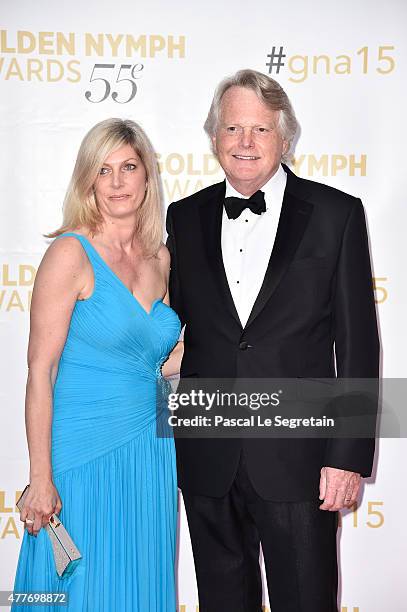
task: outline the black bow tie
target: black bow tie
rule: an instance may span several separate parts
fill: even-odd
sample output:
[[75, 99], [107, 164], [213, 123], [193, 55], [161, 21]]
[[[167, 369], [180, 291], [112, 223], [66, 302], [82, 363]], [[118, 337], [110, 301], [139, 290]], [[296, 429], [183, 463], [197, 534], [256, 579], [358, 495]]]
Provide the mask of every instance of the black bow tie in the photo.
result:
[[236, 197], [226, 197], [224, 203], [225, 209], [229, 219], [237, 219], [244, 209], [249, 208], [254, 214], [260, 214], [266, 211], [266, 207], [264, 198], [264, 194], [260, 189], [251, 196], [251, 197], [247, 199]]

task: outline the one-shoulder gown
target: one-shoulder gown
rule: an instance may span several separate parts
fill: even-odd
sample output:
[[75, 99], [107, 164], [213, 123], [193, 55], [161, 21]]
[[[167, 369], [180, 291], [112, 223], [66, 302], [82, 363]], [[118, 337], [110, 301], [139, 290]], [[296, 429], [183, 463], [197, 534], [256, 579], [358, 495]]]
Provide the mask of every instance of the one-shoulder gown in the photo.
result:
[[174, 442], [171, 436], [159, 437], [156, 430], [157, 414], [156, 405], [157, 383], [161, 377], [161, 366], [178, 340], [181, 325], [176, 313], [159, 299], [155, 301], [148, 313], [84, 236], [70, 232], [61, 236], [75, 236], [81, 243], [94, 270], [94, 289], [91, 297], [76, 303], [59, 365], [53, 396], [52, 459], [53, 478], [63, 504], [60, 518], [83, 556], [71, 576], [58, 579], [48, 534], [42, 528], [37, 538], [24, 533], [14, 587], [15, 592], [68, 592], [69, 606], [15, 607], [15, 610], [89, 612], [174, 612], [176, 608], [174, 571], [176, 536], [177, 491]]

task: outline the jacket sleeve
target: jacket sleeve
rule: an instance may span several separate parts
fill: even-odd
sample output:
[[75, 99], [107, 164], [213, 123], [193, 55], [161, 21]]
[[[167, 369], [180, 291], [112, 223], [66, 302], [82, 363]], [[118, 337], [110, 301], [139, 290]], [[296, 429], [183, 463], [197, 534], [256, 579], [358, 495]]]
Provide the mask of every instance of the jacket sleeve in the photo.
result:
[[166, 228], [168, 236], [166, 243], [170, 253], [171, 259], [169, 283], [170, 306], [175, 310], [181, 321], [181, 325], [183, 326], [185, 322], [184, 310], [183, 308], [180, 281], [178, 274], [176, 240], [174, 230], [173, 213], [172, 204], [167, 209]]
[[[355, 200], [345, 226], [336, 274], [336, 287], [334, 299], [334, 335], [337, 377], [343, 379], [373, 379], [373, 387], [378, 390], [379, 367], [380, 351], [367, 232], [363, 207], [360, 200]], [[328, 442], [324, 465], [358, 472], [365, 476], [371, 475], [374, 454], [375, 442], [374, 437], [367, 438], [331, 438]], [[377, 411], [378, 394], [370, 397], [366, 405], [368, 414]], [[348, 408], [352, 410], [353, 401], [343, 396], [339, 412], [345, 414]]]

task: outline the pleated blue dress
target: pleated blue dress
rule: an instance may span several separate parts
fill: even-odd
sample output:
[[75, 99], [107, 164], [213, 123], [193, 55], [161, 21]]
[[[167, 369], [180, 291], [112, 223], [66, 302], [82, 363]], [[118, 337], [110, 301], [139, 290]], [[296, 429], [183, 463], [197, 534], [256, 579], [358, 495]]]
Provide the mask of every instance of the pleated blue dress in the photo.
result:
[[153, 302], [150, 312], [146, 311], [85, 237], [74, 233], [64, 233], [80, 241], [93, 267], [95, 287], [90, 298], [76, 303], [61, 358], [53, 396], [52, 451], [53, 478], [63, 504], [60, 518], [83, 556], [70, 576], [58, 578], [48, 533], [42, 528], [37, 538], [24, 533], [14, 587], [15, 592], [68, 592], [69, 606], [14, 606], [11, 610], [89, 612], [174, 612], [176, 607], [174, 570], [176, 538], [177, 490], [174, 441], [171, 436], [157, 436], [157, 396], [161, 374], [161, 366], [177, 342], [180, 331], [180, 322], [175, 312], [160, 300]]

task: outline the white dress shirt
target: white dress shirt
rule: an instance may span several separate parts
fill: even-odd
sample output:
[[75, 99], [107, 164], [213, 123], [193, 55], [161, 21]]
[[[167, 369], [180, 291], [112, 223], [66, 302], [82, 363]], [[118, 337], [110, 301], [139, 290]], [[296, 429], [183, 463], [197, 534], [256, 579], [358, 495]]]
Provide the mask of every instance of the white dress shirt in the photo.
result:
[[[224, 208], [222, 219], [221, 242], [223, 262], [229, 286], [242, 326], [246, 324], [255, 301], [262, 285], [273, 247], [277, 230], [287, 178], [285, 171], [281, 165], [273, 176], [261, 189], [265, 195], [266, 211], [258, 216], [249, 209], [245, 209], [237, 219], [229, 219]], [[226, 190], [225, 197], [232, 197], [249, 198], [237, 192], [226, 178]]]

